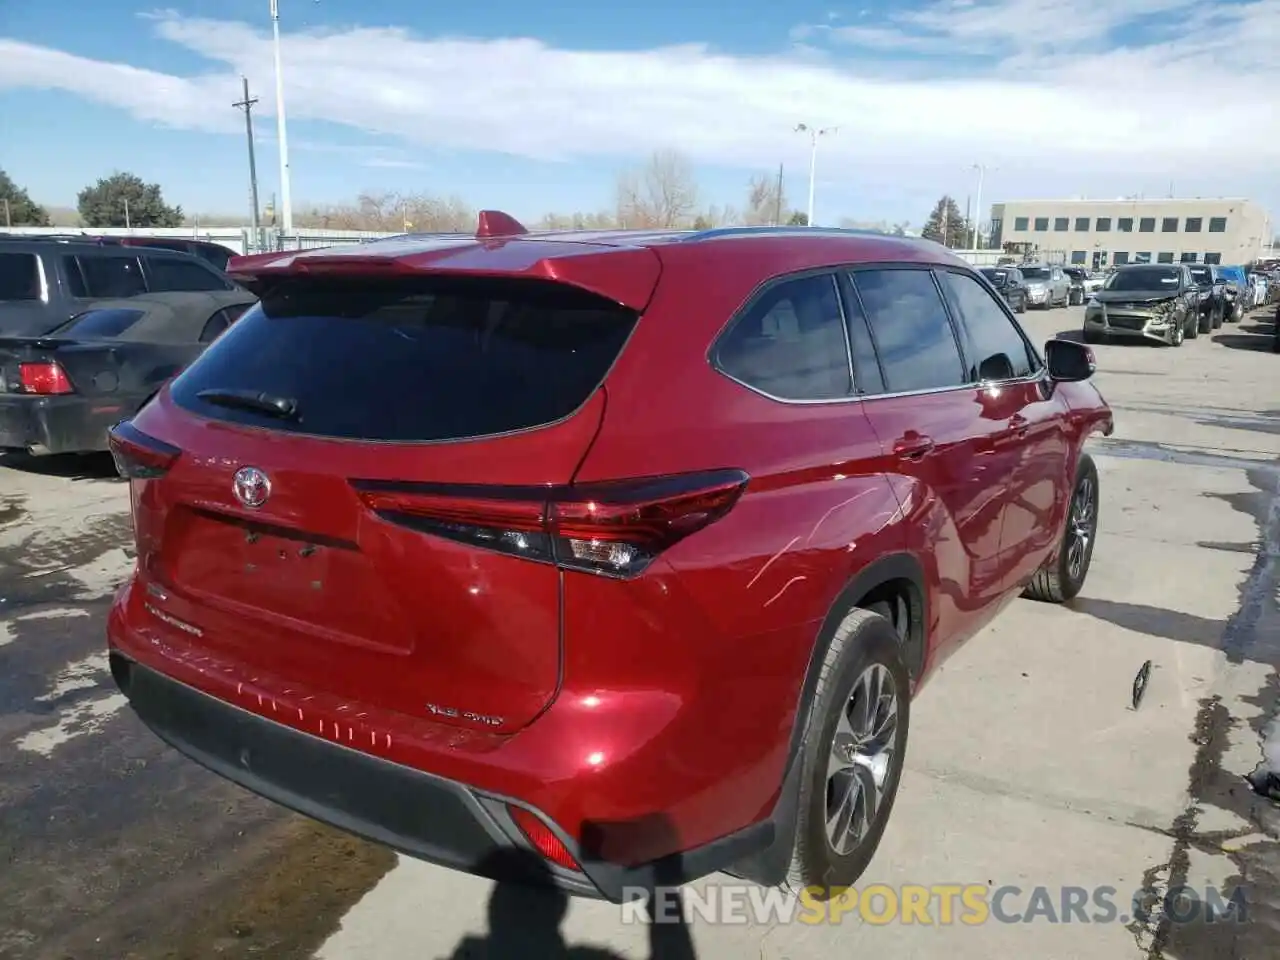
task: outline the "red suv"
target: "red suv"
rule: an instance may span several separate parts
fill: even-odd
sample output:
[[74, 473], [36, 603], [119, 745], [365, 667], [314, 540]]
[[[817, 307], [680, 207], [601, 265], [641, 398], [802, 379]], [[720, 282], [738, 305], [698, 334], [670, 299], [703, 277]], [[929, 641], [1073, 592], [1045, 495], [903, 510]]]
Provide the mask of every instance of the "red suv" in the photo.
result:
[[947, 655], [1019, 594], [1059, 602], [1079, 592], [1093, 549], [1099, 485], [1085, 437], [1113, 429], [1087, 346], [1053, 339], [1041, 357], [992, 287], [970, 266], [932, 242], [841, 230], [748, 228], [697, 232], [528, 234], [508, 216], [484, 213], [476, 238], [414, 238], [234, 260], [230, 273], [262, 299], [111, 439], [117, 466], [130, 481], [138, 570], [117, 596], [108, 621], [112, 675], [142, 720], [172, 746], [229, 779], [301, 812], [438, 864], [495, 877], [504, 852], [530, 861], [565, 890], [606, 898], [723, 869], [760, 883], [837, 889], [857, 879], [878, 846], [901, 776], [912, 694]]

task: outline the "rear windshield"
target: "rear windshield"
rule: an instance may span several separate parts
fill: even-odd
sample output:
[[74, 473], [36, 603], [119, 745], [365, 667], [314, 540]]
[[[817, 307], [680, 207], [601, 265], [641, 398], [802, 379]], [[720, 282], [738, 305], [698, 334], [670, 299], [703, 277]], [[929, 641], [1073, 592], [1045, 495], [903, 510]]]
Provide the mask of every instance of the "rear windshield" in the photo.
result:
[[1006, 281], [1009, 275], [1008, 270], [1001, 270], [988, 268], [981, 271], [986, 278], [994, 285], [1003, 285]]
[[[493, 435], [545, 425], [568, 416], [591, 396], [624, 346], [637, 318], [634, 312], [571, 287], [541, 281], [439, 278], [398, 280], [299, 280], [268, 293], [171, 384], [171, 395], [180, 406], [204, 417], [314, 436], [396, 442], [440, 441]], [[209, 391], [261, 394], [290, 401], [296, 412], [288, 419], [199, 397]]]
[[106, 308], [88, 311], [79, 315], [52, 332], [60, 336], [73, 336], [83, 338], [111, 338], [119, 336], [135, 324], [144, 315], [142, 310]]
[[41, 289], [38, 264], [36, 255], [28, 253], [0, 253], [0, 301], [24, 301], [39, 300], [41, 296]]
[[1048, 279], [1050, 274], [1046, 268], [1038, 267], [1023, 267], [1022, 272], [1025, 279]]

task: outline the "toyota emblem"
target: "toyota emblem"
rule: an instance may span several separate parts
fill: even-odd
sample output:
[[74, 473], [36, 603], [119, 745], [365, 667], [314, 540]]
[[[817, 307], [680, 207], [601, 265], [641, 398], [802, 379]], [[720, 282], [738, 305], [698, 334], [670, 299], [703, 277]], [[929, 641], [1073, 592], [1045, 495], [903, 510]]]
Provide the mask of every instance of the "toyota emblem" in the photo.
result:
[[255, 467], [249, 466], [238, 469], [233, 480], [233, 492], [240, 503], [247, 507], [254, 508], [259, 508], [267, 501], [271, 490], [271, 483], [266, 473]]

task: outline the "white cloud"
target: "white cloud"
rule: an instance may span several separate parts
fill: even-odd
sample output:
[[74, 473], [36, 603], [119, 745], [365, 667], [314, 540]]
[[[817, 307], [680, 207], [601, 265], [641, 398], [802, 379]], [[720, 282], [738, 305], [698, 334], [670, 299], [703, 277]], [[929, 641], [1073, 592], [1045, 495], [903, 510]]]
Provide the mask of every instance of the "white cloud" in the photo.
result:
[[[1139, 180], [1188, 173], [1226, 193], [1234, 183], [1270, 180], [1280, 154], [1272, 92], [1280, 83], [1280, 0], [1264, 0], [1205, 11], [1186, 0], [944, 0], [920, 11], [848, 28], [829, 21], [796, 31], [808, 41], [824, 37], [880, 52], [874, 63], [838, 42], [820, 55], [810, 46], [769, 57], [732, 56], [699, 43], [636, 51], [559, 49], [533, 39], [422, 38], [402, 29], [362, 28], [285, 32], [286, 107], [290, 118], [322, 120], [401, 140], [406, 153], [372, 152], [362, 160], [372, 166], [398, 165], [423, 148], [484, 149], [539, 159], [596, 159], [629, 164], [655, 148], [676, 147], [703, 163], [755, 169], [804, 157], [804, 143], [791, 132], [798, 121], [841, 127], [839, 135], [823, 146], [823, 167], [871, 183], [897, 175], [917, 178], [916, 190], [945, 170], [951, 182], [975, 159], [1034, 176], [1043, 193], [1076, 193], [1078, 183], [1114, 183], [1117, 194]], [[58, 88], [169, 127], [237, 133], [241, 121], [228, 104], [239, 95], [239, 74], [251, 77], [264, 116], [275, 108], [269, 31], [243, 23], [182, 17], [165, 11], [146, 22], [160, 37], [218, 65], [203, 75], [179, 76], [86, 58], [14, 40], [0, 39], [0, 88]], [[1156, 15], [1167, 20], [1166, 40], [1148, 45], [1116, 50], [1109, 34], [1131, 20]], [[888, 53], [937, 54], [896, 75]], [[957, 66], [949, 52], [987, 57]]]

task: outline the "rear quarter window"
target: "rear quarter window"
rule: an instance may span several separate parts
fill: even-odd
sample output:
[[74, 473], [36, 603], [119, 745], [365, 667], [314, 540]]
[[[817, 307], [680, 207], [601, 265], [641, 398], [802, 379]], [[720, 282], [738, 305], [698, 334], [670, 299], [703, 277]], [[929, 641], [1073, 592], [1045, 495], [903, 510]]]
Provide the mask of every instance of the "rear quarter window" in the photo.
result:
[[35, 254], [27, 253], [0, 253], [0, 301], [33, 301], [40, 300], [42, 295], [40, 279], [39, 263]]
[[[634, 312], [574, 288], [541, 281], [437, 278], [382, 281], [333, 279], [294, 282], [267, 295], [224, 332], [171, 386], [171, 395], [180, 406], [204, 417], [315, 436], [390, 442], [444, 441], [495, 435], [550, 424], [571, 414], [595, 391], [624, 346], [637, 318]], [[295, 420], [278, 420], [254, 411], [217, 405], [198, 397], [205, 390], [247, 390], [295, 400], [298, 412]]]

